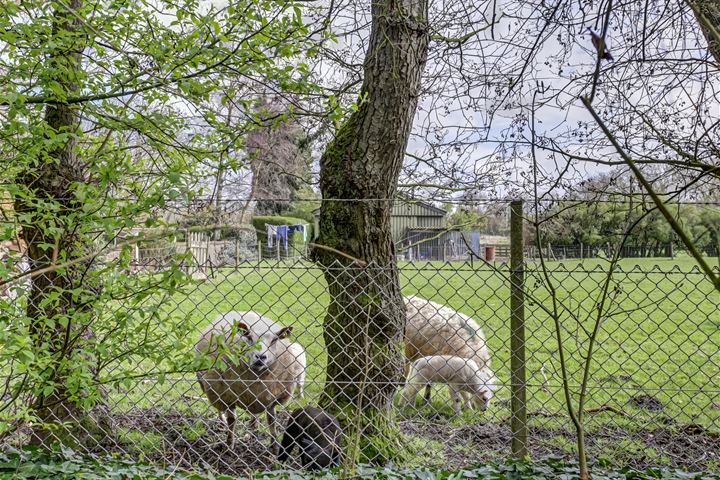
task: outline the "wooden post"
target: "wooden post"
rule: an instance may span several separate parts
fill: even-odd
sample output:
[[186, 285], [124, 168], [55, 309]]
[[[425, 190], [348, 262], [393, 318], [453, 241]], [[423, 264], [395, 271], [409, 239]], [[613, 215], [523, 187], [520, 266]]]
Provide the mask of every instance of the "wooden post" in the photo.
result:
[[193, 263], [192, 240], [192, 233], [190, 230], [186, 230], [186, 255], [188, 259], [188, 265], [187, 272], [190, 276], [193, 273], [192, 268]]
[[260, 240], [258, 240], [257, 251], [258, 261], [259, 263], [262, 259], [262, 241]]
[[240, 260], [239, 258], [240, 256], [240, 240], [237, 238], [235, 238], [235, 246], [234, 244], [235, 250], [235, 269], [238, 269]]
[[512, 440], [511, 444], [512, 454], [515, 458], [528, 458], [527, 439], [526, 379], [525, 336], [524, 287], [523, 228], [523, 204], [521, 200], [511, 201], [511, 238], [510, 261], [511, 271], [510, 275], [511, 285], [511, 316], [510, 321], [511, 341], [511, 424]]

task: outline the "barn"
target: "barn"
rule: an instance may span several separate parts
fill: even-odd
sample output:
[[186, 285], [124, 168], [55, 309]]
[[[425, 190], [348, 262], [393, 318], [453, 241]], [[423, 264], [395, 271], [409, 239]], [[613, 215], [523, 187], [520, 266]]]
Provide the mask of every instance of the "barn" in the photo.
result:
[[[462, 232], [458, 229], [448, 228], [447, 223], [447, 212], [429, 203], [409, 198], [396, 199], [391, 212], [391, 229], [393, 240], [395, 241], [398, 258], [409, 260], [455, 260], [466, 259], [468, 255], [467, 243], [471, 245], [480, 237], [470, 232]], [[315, 226], [314, 232], [319, 232], [319, 220], [320, 208], [313, 211]]]

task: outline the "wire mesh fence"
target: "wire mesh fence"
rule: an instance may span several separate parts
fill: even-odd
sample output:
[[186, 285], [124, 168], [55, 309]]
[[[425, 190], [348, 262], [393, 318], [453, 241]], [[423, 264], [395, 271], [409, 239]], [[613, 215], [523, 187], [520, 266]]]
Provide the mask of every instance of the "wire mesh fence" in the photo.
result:
[[[337, 462], [383, 462], [391, 449], [397, 463], [457, 468], [511, 455], [511, 404], [511, 267], [500, 256], [493, 263], [475, 255], [452, 261], [397, 260], [397, 264], [361, 266], [345, 262], [323, 268], [299, 252], [295, 258], [224, 256], [210, 251], [239, 251], [238, 242], [188, 236], [178, 229], [176, 247], [127, 245], [77, 278], [62, 270], [12, 284], [0, 299], [1, 364], [0, 439], [3, 445], [69, 443], [88, 453], [124, 455], [187, 467], [205, 465], [222, 472], [241, 474], [276, 467], [279, 458], [291, 467], [332, 465]], [[528, 258], [524, 264], [525, 392], [529, 454], [574, 456], [576, 432], [566, 402], [583, 415], [590, 457], [620, 464], [681, 466], [693, 469], [712, 469], [720, 466], [720, 297], [688, 257], [610, 262], [601, 256], [579, 261]], [[381, 326], [392, 318], [401, 318], [400, 333]], [[371, 428], [377, 410], [385, 415], [380, 430]], [[377, 288], [397, 278], [398, 292]], [[346, 289], [338, 302], [338, 286]], [[286, 460], [282, 454], [298, 447]]]

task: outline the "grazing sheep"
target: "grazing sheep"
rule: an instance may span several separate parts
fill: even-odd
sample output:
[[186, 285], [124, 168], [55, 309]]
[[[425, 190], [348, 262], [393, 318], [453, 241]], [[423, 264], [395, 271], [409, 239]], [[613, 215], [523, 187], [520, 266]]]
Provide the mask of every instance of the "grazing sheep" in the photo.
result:
[[488, 384], [487, 376], [474, 360], [455, 356], [439, 355], [423, 357], [415, 361], [411, 366], [406, 385], [403, 391], [403, 403], [408, 406], [413, 405], [417, 393], [424, 387], [430, 387], [435, 383], [447, 384], [450, 390], [450, 396], [455, 413], [459, 415], [462, 405], [471, 410], [473, 405], [478, 409], [484, 411], [492, 395], [492, 386]]
[[[275, 409], [278, 405], [284, 405], [291, 399], [293, 390], [304, 369], [304, 358], [300, 362], [297, 357], [304, 357], [304, 352], [299, 344], [292, 344], [287, 338], [293, 327], [284, 327], [254, 312], [231, 312], [219, 316], [202, 334], [196, 345], [197, 351], [208, 355], [217, 361], [222, 351], [223, 368], [217, 367], [198, 372], [197, 376], [202, 389], [213, 407], [217, 409], [226, 420], [228, 429], [227, 444], [231, 449], [234, 441], [235, 408], [239, 406], [253, 415], [251, 427], [254, 431], [257, 427], [257, 415], [265, 412], [271, 432], [273, 450], [277, 449]], [[224, 345], [223, 349], [219, 350], [219, 345]]]
[[[405, 330], [405, 352], [409, 361], [414, 361], [424, 356], [441, 355], [450, 355], [474, 360], [487, 379], [488, 384], [495, 388], [497, 380], [491, 368], [491, 362], [482, 328], [471, 318], [446, 306], [415, 296], [409, 296], [404, 299], [406, 304], [407, 322]], [[430, 391], [428, 387], [425, 396], [429, 401]]]
[[293, 411], [288, 421], [278, 458], [278, 462], [285, 462], [297, 446], [299, 448], [302, 467], [308, 470], [316, 470], [340, 465], [341, 457], [341, 441], [342, 431], [337, 419], [320, 408], [310, 406], [306, 406]]

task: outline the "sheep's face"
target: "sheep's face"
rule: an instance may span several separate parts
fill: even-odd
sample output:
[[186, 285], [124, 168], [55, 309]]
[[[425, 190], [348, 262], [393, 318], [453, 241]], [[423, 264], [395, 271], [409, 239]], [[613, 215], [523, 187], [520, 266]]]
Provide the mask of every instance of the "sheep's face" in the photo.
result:
[[242, 338], [246, 343], [250, 351], [247, 359], [248, 365], [252, 370], [258, 373], [261, 373], [271, 369], [277, 360], [278, 352], [275, 346], [278, 341], [282, 339], [287, 338], [292, 330], [292, 327], [286, 327], [282, 329], [277, 333], [269, 332], [259, 336], [250, 331], [251, 330], [240, 323], [238, 327], [243, 330]]
[[488, 390], [483, 391], [477, 392], [472, 395], [472, 403], [474, 408], [481, 411], [486, 411], [490, 400], [493, 394]]
[[472, 402], [474, 407], [479, 410], [484, 411], [486, 410], [490, 401], [493, 396], [494, 385], [489, 379], [486, 373], [482, 371], [475, 372], [474, 384], [475, 388], [472, 397]]

